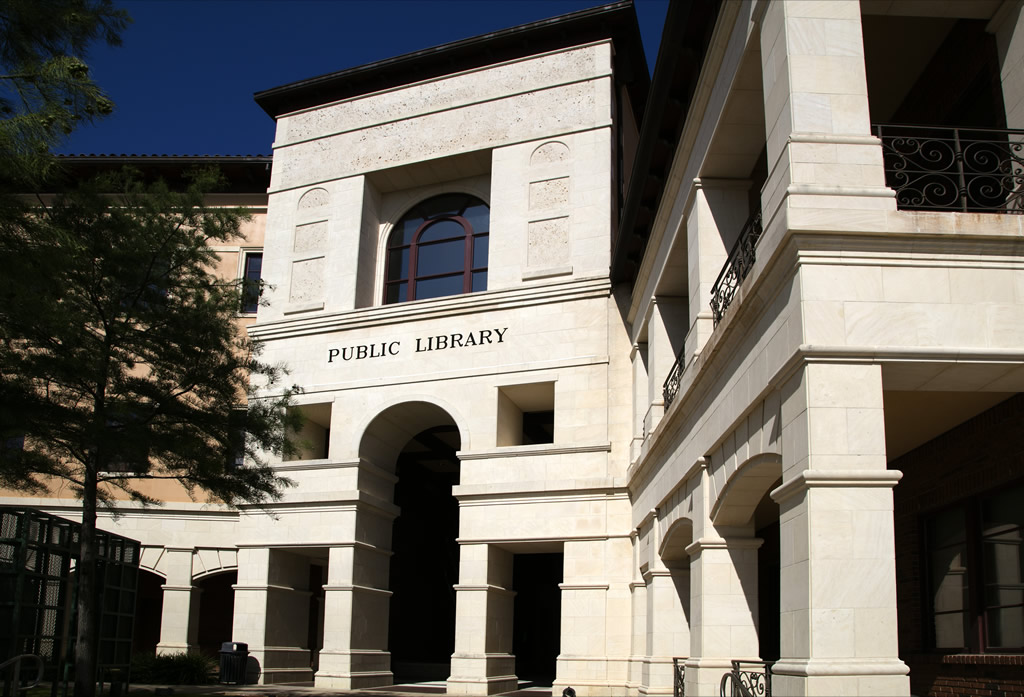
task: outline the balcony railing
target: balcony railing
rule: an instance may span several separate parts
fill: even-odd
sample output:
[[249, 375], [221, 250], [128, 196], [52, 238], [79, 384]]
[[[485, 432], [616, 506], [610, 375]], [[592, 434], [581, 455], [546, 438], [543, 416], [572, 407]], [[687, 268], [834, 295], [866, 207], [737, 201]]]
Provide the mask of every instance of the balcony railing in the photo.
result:
[[[759, 210], [745, 224], [727, 259], [726, 263], [712, 287], [710, 305], [712, 311], [714, 326], [718, 325], [732, 302], [740, 285], [749, 273], [756, 259], [755, 249], [762, 233], [761, 214]], [[663, 385], [663, 393], [664, 409], [668, 409], [678, 392], [682, 375], [685, 368], [685, 350], [680, 352], [671, 368]]]
[[768, 661], [743, 661], [733, 660], [731, 671], [723, 675], [720, 685], [720, 697], [771, 697], [771, 669], [774, 662]]
[[874, 125], [874, 133], [882, 140], [883, 154], [887, 185], [896, 191], [898, 208], [902, 210], [932, 210], [969, 212], [1024, 213], [1024, 130], [965, 128], [949, 128], [895, 125]]
[[710, 304], [715, 327], [719, 324], [732, 301], [740, 285], [749, 273], [756, 259], [755, 249], [762, 233], [761, 215], [759, 210], [745, 224], [727, 259], [726, 263], [712, 287]]

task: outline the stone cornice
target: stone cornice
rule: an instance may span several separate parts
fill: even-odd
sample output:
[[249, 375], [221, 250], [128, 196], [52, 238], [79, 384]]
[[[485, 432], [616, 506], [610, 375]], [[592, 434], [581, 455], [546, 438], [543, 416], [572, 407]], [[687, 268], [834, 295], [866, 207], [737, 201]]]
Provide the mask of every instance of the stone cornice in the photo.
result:
[[546, 283], [533, 283], [519, 287], [472, 293], [438, 299], [385, 305], [319, 314], [314, 316], [293, 317], [249, 325], [248, 330], [252, 337], [267, 341], [369, 328], [445, 318], [462, 315], [518, 309], [537, 305], [556, 304], [580, 300], [606, 298], [610, 295], [611, 285], [607, 276]]
[[888, 488], [895, 487], [902, 477], [902, 472], [895, 470], [815, 470], [811, 469], [802, 471], [793, 479], [770, 492], [770, 496], [776, 503], [780, 504], [791, 497], [808, 489], [818, 487], [832, 487], [855, 488], [877, 487]]
[[611, 452], [611, 443], [601, 443], [600, 444], [573, 446], [532, 445], [528, 446], [508, 446], [491, 449], [482, 449], [470, 451], [457, 451], [456, 456], [462, 461], [523, 457], [580, 454], [599, 452]]

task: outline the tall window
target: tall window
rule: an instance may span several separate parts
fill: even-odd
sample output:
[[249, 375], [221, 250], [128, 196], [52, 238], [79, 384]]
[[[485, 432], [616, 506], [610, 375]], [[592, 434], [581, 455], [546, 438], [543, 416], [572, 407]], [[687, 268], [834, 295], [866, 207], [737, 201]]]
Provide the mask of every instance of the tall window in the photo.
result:
[[486, 289], [489, 221], [489, 209], [482, 200], [466, 194], [444, 194], [423, 201], [408, 211], [394, 228], [388, 241], [385, 275], [384, 304], [470, 293]]
[[930, 600], [930, 633], [934, 648], [973, 652], [1019, 650], [1024, 647], [1024, 514], [1024, 485], [974, 498], [933, 515], [925, 521], [927, 575]]
[[261, 284], [262, 252], [246, 252], [244, 260], [242, 298], [240, 312], [245, 313], [257, 313], [259, 301], [262, 288]]

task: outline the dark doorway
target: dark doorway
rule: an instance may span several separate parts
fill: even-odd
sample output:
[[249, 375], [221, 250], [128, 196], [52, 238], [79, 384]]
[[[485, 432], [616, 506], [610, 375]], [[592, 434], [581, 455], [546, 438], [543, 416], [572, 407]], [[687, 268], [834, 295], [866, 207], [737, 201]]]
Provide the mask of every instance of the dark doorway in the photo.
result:
[[776, 521], [758, 530], [755, 534], [764, 541], [758, 551], [758, 621], [759, 653], [762, 660], [774, 661], [780, 659], [780, 523]]
[[556, 674], [556, 660], [560, 650], [560, 604], [561, 597], [559, 585], [562, 581], [564, 557], [563, 553], [539, 553], [535, 554], [515, 554], [513, 561], [513, 588], [515, 592], [513, 619], [513, 650], [517, 677], [537, 685], [551, 686]]
[[162, 617], [163, 578], [153, 573], [140, 568], [138, 579], [134, 626], [132, 641], [132, 654], [141, 653], [155, 655], [157, 644], [159, 643]]
[[394, 522], [389, 577], [389, 587], [392, 593], [389, 616], [388, 643], [395, 684], [445, 679], [450, 675], [450, 661], [455, 643], [455, 585], [458, 579], [458, 503], [452, 494], [452, 487], [459, 482], [459, 462], [455, 455], [460, 443], [458, 429], [452, 425], [432, 428], [421, 432], [408, 443], [398, 458], [394, 499], [401, 512]]
[[197, 581], [196, 585], [202, 591], [199, 597], [198, 643], [201, 653], [218, 659], [222, 643], [234, 640], [232, 633], [234, 594], [233, 586], [237, 583], [237, 571], [229, 571], [208, 576]]

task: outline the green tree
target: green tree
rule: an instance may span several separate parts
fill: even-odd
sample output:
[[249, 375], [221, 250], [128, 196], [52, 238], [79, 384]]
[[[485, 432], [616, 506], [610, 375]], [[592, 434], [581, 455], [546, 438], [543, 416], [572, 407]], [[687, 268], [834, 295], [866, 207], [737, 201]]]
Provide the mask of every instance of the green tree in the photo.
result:
[[[260, 360], [260, 348], [234, 320], [242, 294], [238, 282], [224, 280], [213, 273], [217, 255], [210, 247], [237, 238], [244, 211], [207, 205], [205, 195], [215, 187], [215, 175], [199, 172], [185, 192], [174, 192], [162, 183], [145, 185], [129, 173], [87, 184], [24, 213], [14, 225], [0, 215], [0, 258], [7, 260], [0, 281], [0, 426], [7, 437], [25, 435], [25, 448], [0, 449], [0, 484], [41, 492], [62, 479], [82, 498], [82, 509], [75, 694], [88, 697], [95, 691], [95, 537], [97, 505], [113, 504], [116, 496], [150, 504], [152, 500], [138, 488], [140, 480], [172, 479], [182, 483], [193, 496], [231, 504], [276, 500], [289, 481], [281, 478], [261, 458], [263, 452], [292, 453], [288, 435], [297, 429], [295, 410], [287, 409], [295, 388], [281, 389], [282, 369]], [[257, 399], [254, 384], [270, 396]]]
[[0, 159], [0, 190], [24, 191], [26, 186], [38, 186], [54, 164], [50, 151], [79, 124], [110, 113], [113, 104], [92, 80], [84, 59], [88, 46], [100, 39], [110, 45], [120, 45], [120, 34], [130, 21], [127, 13], [114, 7], [111, 0], [0, 0]]

